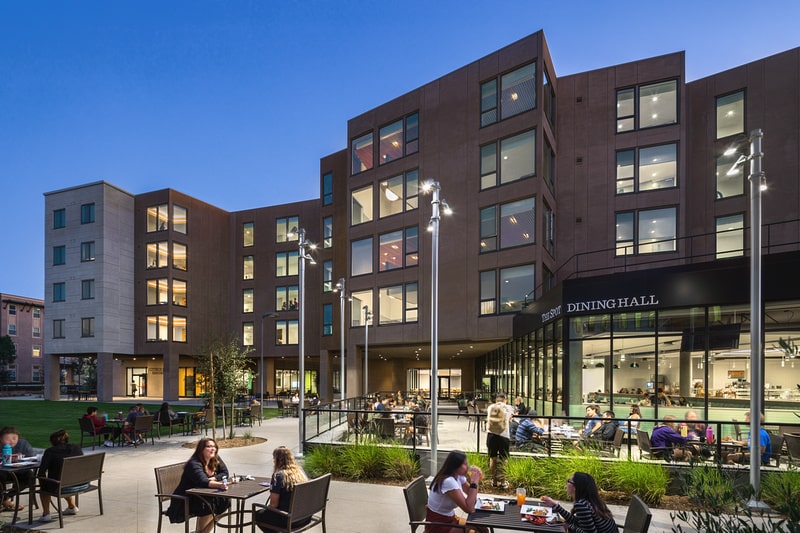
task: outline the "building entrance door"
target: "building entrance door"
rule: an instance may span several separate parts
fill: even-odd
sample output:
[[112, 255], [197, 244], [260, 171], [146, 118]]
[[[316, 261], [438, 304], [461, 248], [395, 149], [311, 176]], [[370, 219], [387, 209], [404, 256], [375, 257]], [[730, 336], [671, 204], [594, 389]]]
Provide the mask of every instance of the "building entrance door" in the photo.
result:
[[147, 367], [128, 367], [126, 372], [127, 376], [126, 395], [133, 397], [143, 397], [147, 396]]

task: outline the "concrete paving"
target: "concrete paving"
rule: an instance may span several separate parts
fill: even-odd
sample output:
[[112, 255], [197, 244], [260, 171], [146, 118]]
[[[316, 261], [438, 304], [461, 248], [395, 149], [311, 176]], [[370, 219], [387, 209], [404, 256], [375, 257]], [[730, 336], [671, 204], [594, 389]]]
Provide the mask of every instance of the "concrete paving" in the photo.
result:
[[[163, 436], [155, 441], [155, 445], [146, 444], [137, 448], [97, 448], [95, 452], [106, 451], [102, 488], [105, 515], [99, 515], [97, 493], [89, 493], [80, 498], [80, 513], [75, 516], [65, 516], [63, 532], [156, 532], [158, 516], [154, 471], [154, 467], [185, 461], [190, 457], [192, 450], [180, 447], [184, 443], [197, 440], [196, 436]], [[332, 481], [327, 509], [327, 532], [332, 533], [404, 533], [410, 530], [401, 487], [395, 486]], [[237, 435], [249, 430], [252, 435], [269, 439], [267, 443], [247, 447], [221, 450], [220, 455], [233, 474], [270, 476], [272, 471], [271, 453], [276, 446], [284, 445], [296, 451], [298, 446], [298, 422], [296, 418], [275, 418], [251, 428], [236, 428]], [[59, 531], [58, 520], [46, 524], [35, 521], [41, 514], [40, 510], [34, 510], [34, 523], [27, 525], [27, 509], [21, 513], [24, 520], [17, 524], [20, 528], [44, 531]], [[655, 509], [651, 532], [671, 531], [670, 511]], [[623, 523], [627, 507], [611, 506], [618, 523]], [[165, 519], [164, 532], [183, 532], [183, 524], [171, 524]], [[11, 513], [1, 513], [0, 521], [11, 519]], [[263, 502], [265, 497], [259, 496], [247, 502]], [[84, 453], [93, 453], [89, 446]], [[322, 531], [320, 526], [311, 531]]]

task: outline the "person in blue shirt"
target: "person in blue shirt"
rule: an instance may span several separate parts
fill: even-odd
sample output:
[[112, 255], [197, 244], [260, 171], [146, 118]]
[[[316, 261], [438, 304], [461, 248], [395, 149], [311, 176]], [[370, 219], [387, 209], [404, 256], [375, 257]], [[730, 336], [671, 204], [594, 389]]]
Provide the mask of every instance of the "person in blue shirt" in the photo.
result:
[[601, 423], [601, 417], [599, 412], [600, 410], [598, 406], [594, 404], [591, 404], [586, 407], [587, 420], [583, 434], [584, 437], [588, 437]]
[[539, 416], [535, 410], [530, 410], [525, 417], [522, 418], [519, 423], [515, 435], [515, 439], [518, 444], [522, 442], [529, 441], [535, 438], [535, 435], [542, 435], [544, 432], [543, 428], [537, 423], [536, 418]]
[[[768, 464], [772, 453], [771, 440], [769, 434], [763, 427], [765, 420], [763, 412], [760, 416], [762, 427], [760, 427], [760, 451], [762, 464]], [[746, 445], [747, 452], [736, 453], [728, 454], [727, 459], [727, 464], [747, 463], [750, 459], [751, 439], [749, 435], [747, 441], [740, 441], [739, 444]], [[745, 423], [750, 424], [750, 413], [745, 413]]]

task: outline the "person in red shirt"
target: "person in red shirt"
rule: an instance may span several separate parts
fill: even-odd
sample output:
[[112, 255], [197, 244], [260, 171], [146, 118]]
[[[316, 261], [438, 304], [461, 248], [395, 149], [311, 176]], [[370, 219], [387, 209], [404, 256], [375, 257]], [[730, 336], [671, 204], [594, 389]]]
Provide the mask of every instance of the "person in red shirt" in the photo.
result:
[[115, 428], [107, 427], [104, 419], [97, 416], [98, 409], [93, 406], [89, 406], [86, 413], [83, 418], [91, 420], [96, 432], [105, 435], [105, 441], [104, 446], [109, 447], [113, 447], [113, 442], [118, 436], [119, 432]]

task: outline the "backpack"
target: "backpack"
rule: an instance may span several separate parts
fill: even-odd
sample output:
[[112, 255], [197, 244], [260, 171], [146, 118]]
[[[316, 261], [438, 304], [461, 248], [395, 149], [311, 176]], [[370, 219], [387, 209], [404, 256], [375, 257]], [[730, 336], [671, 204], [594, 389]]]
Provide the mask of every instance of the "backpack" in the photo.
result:
[[501, 434], [506, 430], [507, 424], [507, 420], [505, 410], [502, 405], [494, 404], [490, 407], [489, 411], [487, 428], [488, 432], [496, 434]]

